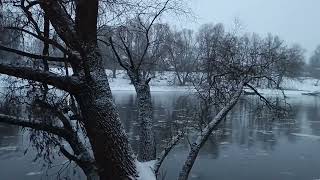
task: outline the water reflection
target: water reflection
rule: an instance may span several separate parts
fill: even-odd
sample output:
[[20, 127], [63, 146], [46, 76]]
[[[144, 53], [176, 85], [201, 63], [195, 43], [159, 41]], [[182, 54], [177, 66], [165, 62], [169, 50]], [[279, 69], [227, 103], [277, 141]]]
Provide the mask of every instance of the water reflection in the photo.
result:
[[[242, 180], [252, 179], [269, 180], [285, 180], [316, 179], [320, 178], [320, 173], [317, 169], [320, 165], [320, 156], [318, 152], [320, 148], [320, 141], [315, 137], [320, 136], [320, 102], [318, 98], [312, 97], [299, 97], [287, 99], [291, 106], [291, 110], [288, 117], [279, 117], [264, 109], [259, 108], [256, 98], [248, 97], [241, 100], [229, 115], [227, 119], [221, 123], [216, 133], [212, 135], [202, 149], [191, 173], [190, 179], [210, 180], [214, 179], [231, 180], [235, 179]], [[168, 140], [175, 132], [177, 128], [186, 128], [188, 124], [196, 128], [196, 122], [192, 121], [196, 111], [196, 101], [189, 94], [174, 92], [158, 93], [153, 93], [156, 141], [160, 150], [165, 146]], [[30, 166], [32, 155], [23, 156], [23, 148], [27, 143], [22, 143], [19, 129], [15, 127], [0, 125], [0, 174], [7, 179], [40, 179], [41, 176], [27, 176], [28, 172], [39, 172], [39, 166]], [[133, 149], [138, 149], [138, 130], [136, 102], [134, 92], [116, 92], [114, 95], [125, 129], [129, 134]], [[165, 174], [165, 179], [171, 180], [176, 178], [189, 150], [188, 140], [184, 139], [174, 149], [165, 162], [161, 171]], [[15, 163], [20, 163], [13, 172], [7, 169], [13, 167]], [[194, 138], [192, 128], [190, 128], [190, 141]]]

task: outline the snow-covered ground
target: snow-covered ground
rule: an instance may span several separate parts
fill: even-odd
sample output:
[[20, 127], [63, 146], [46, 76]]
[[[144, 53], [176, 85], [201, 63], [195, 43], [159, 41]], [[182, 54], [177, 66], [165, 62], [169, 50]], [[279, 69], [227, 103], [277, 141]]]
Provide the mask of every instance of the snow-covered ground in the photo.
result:
[[142, 162], [144, 163], [137, 161], [136, 162], [136, 163], [138, 174], [139, 175], [138, 180], [156, 180], [155, 173], [154, 175], [153, 169], [155, 162], [156, 161]]
[[[174, 76], [173, 72], [166, 72], [155, 76], [156, 77], [151, 80], [150, 84], [151, 88], [151, 91], [155, 92], [159, 91], [163, 92], [174, 91], [188, 91], [194, 89], [190, 86], [180, 86], [174, 85]], [[110, 86], [113, 91], [135, 91], [134, 86], [130, 83], [130, 79], [129, 78], [125, 73], [124, 71], [117, 70], [117, 78], [110, 78], [112, 77], [112, 73], [110, 70], [106, 70], [107, 73], [109, 78]]]
[[[302, 93], [320, 92], [320, 82], [318, 87], [316, 86], [317, 80], [310, 78], [305, 78], [293, 79], [285, 78], [281, 85], [283, 89], [286, 96], [293, 96], [302, 95]], [[180, 86], [174, 85], [175, 77], [173, 72], [165, 72], [158, 75], [150, 82], [152, 92], [161, 91], [165, 92], [168, 91], [193, 91], [193, 86]], [[114, 91], [134, 91], [134, 88], [124, 71], [117, 71], [117, 78], [112, 78], [112, 72], [108, 69], [107, 72], [110, 82], [111, 89]], [[261, 88], [257, 90], [264, 95], [283, 95], [282, 91], [273, 89], [261, 89]], [[248, 88], [246, 91], [251, 92]]]
[[[177, 79], [174, 72], [166, 71], [168, 72], [157, 73], [155, 77], [151, 80], [150, 84], [151, 88], [151, 91], [156, 92], [172, 92], [176, 91], [185, 92], [190, 92], [194, 91], [193, 85], [187, 86], [180, 86], [176, 85], [177, 83]], [[318, 80], [306, 77], [306, 78], [293, 79], [285, 78], [281, 85], [283, 89], [286, 96], [296, 96], [301, 95], [304, 93], [309, 93], [320, 92], [320, 82], [318, 87], [316, 84]], [[135, 91], [134, 86], [130, 82], [130, 80], [125, 71], [117, 70], [117, 78], [112, 78], [112, 70], [106, 70], [107, 75], [108, 74], [110, 85], [112, 91]], [[265, 89], [259, 88], [257, 89], [261, 94], [274, 96], [283, 95], [282, 91], [273, 89]], [[65, 74], [64, 70], [56, 68], [53, 68], [49, 71], [59, 74], [63, 75]], [[6, 87], [7, 85], [4, 79], [8, 76], [2, 75], [0, 78], [0, 87]], [[72, 74], [72, 69], [70, 68], [68, 73]], [[253, 92], [249, 89], [246, 89], [247, 92]], [[21, 85], [25, 85], [22, 82]]]
[[285, 78], [283, 82], [281, 84], [281, 88], [283, 89], [283, 92], [282, 91], [273, 89], [258, 89], [259, 92], [266, 95], [283, 95], [283, 93], [287, 96], [294, 96], [301, 95], [305, 93], [311, 93], [320, 92], [320, 82], [318, 87], [317, 84], [316, 86], [318, 80], [310, 78], [305, 78], [293, 79]]

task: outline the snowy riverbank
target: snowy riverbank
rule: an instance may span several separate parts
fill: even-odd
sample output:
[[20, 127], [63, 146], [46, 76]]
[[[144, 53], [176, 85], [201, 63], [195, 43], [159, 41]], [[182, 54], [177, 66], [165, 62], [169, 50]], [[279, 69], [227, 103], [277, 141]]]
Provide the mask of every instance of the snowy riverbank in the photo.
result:
[[[281, 85], [283, 89], [286, 96], [296, 96], [301, 95], [304, 93], [320, 92], [320, 84], [316, 87], [317, 79], [307, 78], [291, 79], [285, 78]], [[192, 86], [180, 86], [174, 85], [175, 77], [173, 72], [168, 72], [157, 75], [150, 83], [151, 87], [151, 91], [156, 92], [164, 92], [179, 91], [184, 92], [188, 91], [192, 92], [194, 90]], [[117, 71], [117, 78], [112, 78], [112, 71], [106, 70], [109, 76], [110, 86], [113, 91], [134, 91], [134, 88], [129, 79], [123, 71]], [[269, 95], [274, 96], [283, 95], [282, 91], [273, 89], [261, 89], [261, 88], [257, 90], [264, 95]], [[252, 91], [248, 89], [245, 91], [249, 92]]]
[[[151, 91], [154, 92], [193, 92], [194, 90], [193, 85], [185, 86], [178, 86], [177, 79], [173, 71], [169, 71], [161, 73], [157, 73], [150, 83]], [[306, 77], [302, 77], [297, 79], [293, 79], [285, 78], [281, 85], [283, 89], [286, 96], [301, 96], [306, 93], [312, 93], [316, 92], [316, 95], [320, 95], [320, 82], [318, 87], [316, 84], [318, 80]], [[130, 80], [124, 71], [117, 69], [116, 78], [112, 78], [112, 70], [106, 70], [107, 75], [108, 74], [110, 85], [112, 91], [135, 91], [134, 86], [130, 82]], [[270, 96], [279, 96], [283, 95], [282, 91], [273, 89], [268, 89], [258, 88], [259, 93]], [[5, 81], [7, 76], [3, 75], [0, 78], [1, 84], [3, 89], [8, 86], [7, 81]], [[50, 71], [61, 75], [65, 75], [64, 70], [55, 68], [51, 68]], [[25, 85], [26, 82], [20, 82], [15, 85]], [[253, 92], [250, 89], [246, 89], [246, 92]], [[69, 69], [69, 73], [72, 74], [72, 69]]]

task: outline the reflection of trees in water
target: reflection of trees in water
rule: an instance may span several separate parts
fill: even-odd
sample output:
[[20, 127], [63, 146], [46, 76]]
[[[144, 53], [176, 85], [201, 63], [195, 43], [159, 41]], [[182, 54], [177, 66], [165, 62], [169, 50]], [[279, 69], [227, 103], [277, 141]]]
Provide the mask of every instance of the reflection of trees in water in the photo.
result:
[[306, 120], [308, 120], [307, 124], [311, 130], [311, 134], [315, 135], [320, 136], [320, 113], [319, 108], [320, 110], [319, 98], [315, 97], [312, 100], [313, 103], [311, 104], [306, 105], [301, 107], [306, 116]]
[[133, 130], [133, 125], [137, 120], [137, 113], [135, 95], [133, 94], [128, 94], [127, 96], [126, 94], [126, 99], [125, 101], [121, 101], [121, 104], [118, 105], [119, 112], [121, 120], [123, 120], [123, 122], [122, 122], [127, 133], [128, 132], [132, 132]]
[[[4, 157], [15, 162], [20, 162], [20, 156], [24, 156], [26, 165], [32, 162], [35, 164], [25, 169], [28, 169], [38, 171], [40, 170], [44, 172], [42, 178], [46, 178], [55, 176], [58, 180], [64, 177], [70, 179], [81, 179], [82, 171], [71, 161], [66, 161], [65, 157], [60, 153], [58, 153], [58, 143], [63, 143], [63, 139], [56, 136], [50, 133], [39, 130], [27, 128], [21, 128], [17, 126], [0, 125], [0, 149], [0, 157], [6, 156]], [[23, 118], [27, 121], [41, 122], [46, 125], [53, 125], [58, 127], [60, 122], [57, 119], [53, 114], [51, 110], [40, 108], [40, 105], [36, 103], [39, 98], [38, 93], [33, 87], [35, 84], [21, 88], [20, 85], [16, 87], [15, 83], [22, 83], [19, 81], [9, 81], [9, 86], [4, 89], [4, 95], [1, 100], [0, 105], [0, 113], [17, 117]], [[62, 97], [66, 97], [53, 89], [52, 91], [48, 92], [47, 96], [50, 102], [58, 104], [66, 103]], [[8, 135], [4, 129], [9, 129], [10, 134]], [[8, 138], [8, 144], [2, 143]], [[58, 94], [62, 96], [58, 98]], [[32, 169], [36, 167], [40, 169]], [[79, 125], [77, 128], [81, 128]]]
[[[240, 102], [237, 107], [242, 107], [241, 111], [239, 108], [234, 109], [235, 114], [240, 114], [240, 116], [234, 116], [233, 123], [238, 121], [242, 124], [246, 124], [241, 126], [239, 125], [231, 128], [235, 130], [240, 131], [239, 135], [241, 138], [241, 140], [236, 141], [243, 145], [247, 143], [247, 147], [258, 146], [264, 150], [273, 150], [275, 146], [281, 137], [286, 137], [289, 141], [294, 142], [295, 138], [291, 134], [298, 131], [297, 130], [301, 127], [300, 122], [295, 120], [300, 112], [297, 106], [292, 106], [286, 111], [276, 111], [272, 109], [269, 109], [264, 106], [262, 106], [258, 99], [254, 98], [245, 98], [247, 99]], [[273, 100], [277, 100], [276, 98]]]
[[[14, 152], [19, 149], [16, 149], [19, 142], [19, 127], [0, 123], [0, 157], [2, 158], [9, 155], [8, 153], [13, 152]], [[0, 103], [0, 113], [5, 113], [11, 115], [19, 114], [21, 108], [16, 105], [10, 98], [2, 98], [3, 102]]]
[[9, 155], [8, 153], [16, 151], [17, 145], [19, 142], [19, 128], [15, 126], [12, 126], [0, 123], [0, 159], [7, 157]]
[[158, 122], [155, 124], [156, 128], [155, 127], [156, 135], [156, 139], [158, 143], [158, 148], [160, 152], [165, 146], [166, 148], [167, 143], [170, 142], [171, 138], [176, 135], [178, 131], [186, 131], [186, 128], [190, 127], [190, 123], [191, 123], [194, 117], [194, 112], [196, 112], [195, 107], [192, 101], [189, 96], [183, 95], [181, 95], [176, 97], [172, 100], [173, 105], [171, 107], [167, 107], [163, 105], [159, 106], [159, 105], [155, 107], [157, 113], [154, 118]]
[[[306, 107], [299, 104], [291, 104], [289, 113], [284, 114], [270, 110], [263, 105], [258, 98], [252, 97], [244, 97], [230, 113], [225, 121], [220, 124], [216, 131], [205, 144], [200, 153], [202, 155], [210, 155], [210, 158], [218, 158], [220, 149], [222, 144], [224, 149], [227, 148], [229, 143], [236, 144], [241, 147], [250, 148], [259, 148], [265, 151], [272, 151], [282, 137], [293, 143], [296, 141], [296, 137], [291, 134], [301, 132], [302, 125], [300, 121], [301, 114], [306, 113], [309, 119], [316, 119], [320, 114], [317, 110], [317, 106]], [[199, 121], [196, 117], [199, 107], [196, 99], [192, 96], [184, 95], [167, 96], [164, 94], [153, 98], [154, 104], [154, 113], [156, 140], [158, 147], [159, 153], [167, 143], [170, 138], [180, 129], [188, 130], [190, 142], [195, 135], [196, 130], [191, 130], [195, 128], [199, 131]], [[121, 117], [124, 121], [124, 125], [131, 138], [134, 150], [137, 148], [137, 142], [138, 124], [136, 121], [137, 115], [135, 105], [135, 95], [132, 94], [118, 102]], [[180, 142], [179, 149], [189, 149], [188, 139], [185, 139]], [[314, 132], [320, 130], [320, 120], [318, 124], [314, 123], [311, 127]], [[168, 101], [172, 102], [171, 106]], [[275, 97], [273, 100], [277, 100]]]
[[136, 97], [134, 93], [128, 93], [124, 94], [116, 94], [115, 98], [120, 116], [126, 132], [128, 133], [129, 139], [130, 142], [134, 151], [137, 152], [137, 151], [139, 147], [139, 125], [137, 121], [138, 116], [136, 102]]
[[[255, 98], [247, 98], [241, 100], [228, 116], [227, 120], [220, 124], [216, 132], [216, 135], [208, 141], [202, 151], [202, 153], [215, 153], [215, 155], [219, 153], [219, 145], [227, 143], [235, 143], [242, 147], [250, 148], [251, 147], [256, 147], [266, 151], [272, 151], [277, 144], [280, 138], [283, 137], [287, 138], [289, 141], [294, 142], [296, 138], [291, 134], [298, 131], [301, 127], [301, 123], [295, 120], [300, 112], [299, 105], [293, 106], [291, 107], [290, 111], [276, 111], [272, 109], [269, 109], [262, 105], [259, 99]], [[278, 99], [272, 99], [276, 101]]]

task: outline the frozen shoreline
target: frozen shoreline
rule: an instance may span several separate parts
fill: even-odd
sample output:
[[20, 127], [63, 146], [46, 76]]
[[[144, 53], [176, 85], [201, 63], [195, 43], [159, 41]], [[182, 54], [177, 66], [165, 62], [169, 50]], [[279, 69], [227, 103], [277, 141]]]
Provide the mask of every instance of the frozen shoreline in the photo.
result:
[[[284, 80], [281, 84], [281, 87], [285, 90], [282, 91], [274, 89], [269, 89], [257, 88], [258, 92], [266, 96], [283, 96], [283, 92], [287, 97], [294, 96], [306, 96], [302, 94], [311, 93], [319, 93], [319, 94], [313, 94], [315, 96], [320, 95], [320, 83], [319, 86], [314, 85], [316, 84], [318, 80], [306, 77], [300, 77], [302, 78], [294, 79], [284, 78]], [[180, 92], [191, 93], [195, 91], [192, 85], [183, 86], [173, 85], [178, 83], [175, 74], [171, 71], [166, 71], [168, 72], [156, 73], [155, 77], [150, 82], [151, 92]], [[135, 87], [131, 84], [129, 79], [125, 71], [121, 70], [117, 70], [117, 78], [112, 78], [112, 71], [107, 69], [106, 72], [109, 78], [110, 87], [112, 91], [135, 91]], [[49, 71], [59, 74], [63, 75], [66, 73], [61, 69], [53, 68]], [[1, 88], [5, 88], [7, 85], [5, 81], [3, 81], [6, 76], [1, 76]], [[254, 92], [250, 89], [245, 89], [246, 92]], [[69, 73], [72, 74], [72, 69], [69, 69]], [[25, 85], [25, 83], [21, 82], [21, 85]], [[311, 96], [312, 94], [308, 94]]]
[[[315, 86], [317, 79], [308, 78], [290, 79], [286, 78], [280, 86], [284, 89], [283, 92], [279, 90], [273, 89], [267, 89], [257, 88], [258, 92], [264, 95], [271, 96], [283, 96], [283, 93], [287, 96], [304, 96], [303, 93], [307, 93], [320, 92], [320, 86]], [[172, 85], [174, 81], [174, 76], [173, 72], [166, 72], [160, 76], [160, 75], [150, 81], [151, 92], [189, 92], [191, 93], [195, 91], [192, 86], [182, 86]], [[117, 78], [109, 78], [110, 86], [112, 91], [135, 91], [134, 86], [130, 84], [130, 80], [128, 79], [123, 71], [117, 71]], [[111, 77], [112, 72], [107, 69], [108, 77]], [[245, 92], [254, 92], [250, 89], [246, 89]]]

